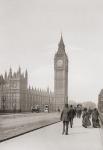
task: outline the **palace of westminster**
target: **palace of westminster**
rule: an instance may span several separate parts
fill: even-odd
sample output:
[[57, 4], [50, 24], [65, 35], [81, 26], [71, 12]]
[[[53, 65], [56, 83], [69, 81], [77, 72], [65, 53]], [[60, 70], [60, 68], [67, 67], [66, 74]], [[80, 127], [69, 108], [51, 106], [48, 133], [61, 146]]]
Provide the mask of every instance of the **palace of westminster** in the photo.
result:
[[[65, 106], [63, 105], [68, 103], [68, 57], [65, 51], [65, 46], [63, 41], [62, 34], [61, 37], [60, 41], [58, 45], [58, 49], [54, 57], [54, 92], [49, 91], [49, 87], [47, 90], [43, 90], [31, 87], [29, 86], [28, 88], [28, 73], [26, 69], [25, 73], [23, 73], [21, 72], [21, 68], [18, 69], [17, 72], [12, 72], [12, 71], [11, 67], [8, 74], [6, 71], [3, 77], [3, 75], [0, 75], [0, 112], [30, 112], [32, 106], [36, 105], [40, 106], [41, 111], [44, 111], [44, 106], [47, 105], [48, 105], [49, 109], [49, 111], [57, 111], [59, 107], [60, 110]], [[103, 89], [102, 89], [99, 95], [98, 100], [98, 105], [99, 109], [103, 112]]]
[[68, 103], [68, 58], [65, 51], [65, 46], [63, 41], [62, 34], [61, 37], [60, 41], [58, 45], [58, 49], [54, 57], [54, 92], [51, 92], [48, 88], [47, 90], [43, 90], [31, 87], [29, 86], [28, 88], [28, 73], [26, 69], [25, 73], [23, 73], [21, 72], [21, 68], [18, 69], [17, 72], [13, 72], [11, 68], [10, 67], [9, 73], [5, 72], [4, 77], [2, 74], [0, 77], [0, 112], [27, 112], [31, 111], [31, 107], [35, 105], [39, 105], [42, 112], [43, 110], [45, 105], [48, 105], [50, 111], [55, 111], [59, 108], [61, 110], [65, 103]]

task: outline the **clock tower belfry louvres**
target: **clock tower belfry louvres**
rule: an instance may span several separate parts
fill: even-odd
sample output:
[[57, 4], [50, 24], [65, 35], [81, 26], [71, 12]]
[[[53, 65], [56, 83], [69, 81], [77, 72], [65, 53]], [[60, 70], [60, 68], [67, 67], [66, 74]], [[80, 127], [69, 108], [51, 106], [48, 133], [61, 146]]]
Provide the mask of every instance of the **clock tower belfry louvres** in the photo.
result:
[[68, 104], [68, 57], [65, 51], [65, 46], [63, 40], [62, 34], [61, 33], [61, 38], [59, 43], [58, 46], [58, 50], [55, 55], [54, 60], [54, 88], [55, 102], [56, 110], [58, 110], [58, 108], [61, 109], [63, 108], [65, 104]]

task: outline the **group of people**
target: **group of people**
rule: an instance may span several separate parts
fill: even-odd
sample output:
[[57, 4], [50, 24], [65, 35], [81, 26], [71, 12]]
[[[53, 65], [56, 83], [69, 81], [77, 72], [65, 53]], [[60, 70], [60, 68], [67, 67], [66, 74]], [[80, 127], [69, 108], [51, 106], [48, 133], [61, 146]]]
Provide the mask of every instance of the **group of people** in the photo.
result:
[[83, 110], [79, 107], [80, 108], [76, 107], [78, 108], [73, 108], [73, 107], [71, 104], [70, 106], [67, 104], [65, 104], [65, 106], [61, 113], [61, 115], [60, 120], [63, 121], [63, 129], [62, 134], [64, 134], [68, 135], [68, 128], [69, 124], [72, 129], [73, 125], [73, 121], [74, 117], [80, 118], [82, 114], [82, 126], [86, 128], [90, 126], [91, 126], [91, 119], [92, 121], [92, 125], [95, 129], [96, 128], [100, 127], [99, 120], [99, 114], [97, 108], [96, 108], [93, 110], [92, 110], [85, 108]]
[[[99, 114], [97, 108], [96, 108], [92, 110], [87, 110], [87, 108], [84, 108], [83, 114], [82, 117], [82, 126], [86, 128], [90, 126], [91, 126], [91, 123], [94, 128], [99, 128], [100, 127], [99, 118]], [[91, 122], [92, 119], [92, 124]], [[91, 120], [90, 121], [90, 119], [91, 119]]]

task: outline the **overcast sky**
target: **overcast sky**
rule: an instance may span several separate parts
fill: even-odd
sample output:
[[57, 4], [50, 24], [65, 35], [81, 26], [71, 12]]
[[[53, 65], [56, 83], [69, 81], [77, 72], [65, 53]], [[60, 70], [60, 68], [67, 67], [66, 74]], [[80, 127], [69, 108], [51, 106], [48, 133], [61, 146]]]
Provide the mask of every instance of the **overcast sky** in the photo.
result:
[[20, 65], [23, 72], [27, 68], [29, 75], [29, 83], [35, 87], [43, 88], [47, 88], [49, 86], [53, 91], [54, 83], [54, 65], [53, 67], [54, 59], [54, 55], [57, 50], [61, 32], [63, 33], [63, 37], [67, 52], [69, 60], [69, 71], [68, 75], [69, 81], [69, 88], [68, 90], [69, 94], [69, 98], [78, 101], [85, 101], [90, 100], [95, 101], [98, 99], [98, 95], [100, 91], [103, 87], [103, 0], [0, 0], [0, 72], [3, 73], [9, 70], [10, 65], [15, 72]]

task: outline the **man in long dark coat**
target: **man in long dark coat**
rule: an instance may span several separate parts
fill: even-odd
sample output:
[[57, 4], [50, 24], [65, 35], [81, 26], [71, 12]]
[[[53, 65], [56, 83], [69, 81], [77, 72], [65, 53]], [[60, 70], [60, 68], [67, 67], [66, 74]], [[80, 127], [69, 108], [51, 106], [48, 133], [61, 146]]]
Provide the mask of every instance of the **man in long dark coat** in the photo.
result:
[[61, 114], [61, 118], [60, 118], [62, 122], [63, 120], [63, 130], [62, 134], [64, 134], [68, 135], [68, 129], [69, 119], [68, 115], [69, 117], [69, 109], [68, 104], [65, 104], [65, 106]]
[[76, 113], [72, 105], [70, 105], [70, 108], [68, 116], [69, 118], [70, 127], [72, 128], [73, 124], [73, 120], [76, 114]]

